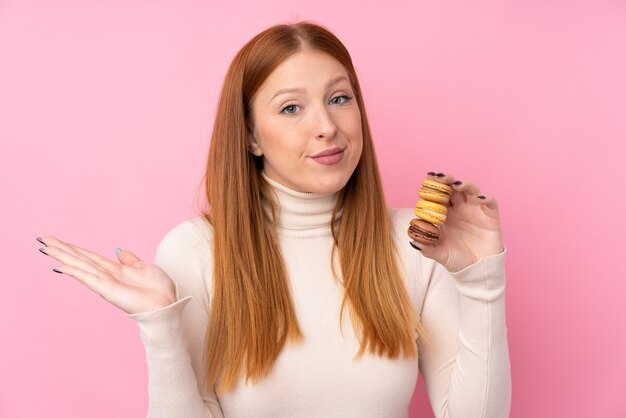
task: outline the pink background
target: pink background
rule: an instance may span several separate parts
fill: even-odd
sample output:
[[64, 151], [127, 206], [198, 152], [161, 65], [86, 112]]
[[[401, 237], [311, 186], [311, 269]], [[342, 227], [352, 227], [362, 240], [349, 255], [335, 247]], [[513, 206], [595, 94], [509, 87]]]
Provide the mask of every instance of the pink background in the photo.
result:
[[[147, 412], [147, 371], [136, 325], [118, 310], [74, 280], [51, 271], [57, 264], [37, 251], [36, 235], [54, 235], [112, 257], [117, 245], [150, 260], [161, 237], [174, 225], [195, 213], [217, 98], [225, 72], [236, 51], [253, 35], [273, 24], [302, 18], [316, 20], [333, 30], [350, 50], [362, 84], [390, 206], [413, 206], [418, 185], [430, 169], [480, 183], [483, 192], [499, 199], [507, 254], [507, 310], [513, 385], [512, 417], [626, 417], [626, 312], [624, 274], [624, 176], [626, 125], [626, 4], [622, 1], [407, 1], [384, 5], [367, 1], [267, 2], [231, 1], [216, 5], [199, 1], [1, 1], [0, 6], [0, 168], [2, 285], [0, 363], [0, 417], [140, 417]], [[431, 417], [421, 380], [411, 406], [411, 417]]]

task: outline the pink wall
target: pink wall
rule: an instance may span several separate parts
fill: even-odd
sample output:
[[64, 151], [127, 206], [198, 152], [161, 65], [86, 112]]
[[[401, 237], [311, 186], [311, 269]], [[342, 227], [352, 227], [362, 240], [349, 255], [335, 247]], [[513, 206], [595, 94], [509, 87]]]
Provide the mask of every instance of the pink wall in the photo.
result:
[[[3, 0], [0, 4], [0, 175], [3, 295], [0, 307], [0, 417], [136, 417], [145, 415], [147, 398], [144, 354], [134, 322], [71, 278], [53, 273], [54, 262], [38, 253], [35, 236], [51, 234], [113, 257], [116, 246], [130, 249], [150, 260], [162, 235], [180, 220], [193, 215], [218, 93], [229, 61], [240, 47], [258, 31], [281, 21], [303, 18], [316, 20], [332, 29], [348, 46], [360, 75], [390, 205], [413, 206], [418, 185], [428, 170], [443, 171], [479, 183], [484, 193], [498, 197], [508, 253], [507, 308], [513, 383], [512, 417], [626, 417], [626, 348], [623, 258], [626, 208], [623, 166], [626, 161], [626, 5], [620, 1], [431, 2], [407, 1], [386, 9], [377, 2], [339, 2], [231, 1], [212, 6], [205, 1], [112, 2]], [[420, 383], [411, 408], [411, 417], [432, 417]]]

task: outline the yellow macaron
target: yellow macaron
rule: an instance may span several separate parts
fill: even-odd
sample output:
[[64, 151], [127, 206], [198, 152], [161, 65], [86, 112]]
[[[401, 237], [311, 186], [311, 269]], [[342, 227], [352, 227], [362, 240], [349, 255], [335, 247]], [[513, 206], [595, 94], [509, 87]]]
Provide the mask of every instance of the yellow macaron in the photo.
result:
[[424, 180], [421, 188], [418, 193], [421, 198], [426, 200], [442, 204], [447, 204], [451, 195], [452, 195], [453, 191], [452, 187], [451, 187], [446, 184], [439, 182], [431, 180]]
[[447, 214], [447, 207], [441, 204], [425, 200], [421, 200], [416, 203], [415, 211], [415, 215], [420, 218], [428, 222], [435, 224], [442, 224], [445, 222]]

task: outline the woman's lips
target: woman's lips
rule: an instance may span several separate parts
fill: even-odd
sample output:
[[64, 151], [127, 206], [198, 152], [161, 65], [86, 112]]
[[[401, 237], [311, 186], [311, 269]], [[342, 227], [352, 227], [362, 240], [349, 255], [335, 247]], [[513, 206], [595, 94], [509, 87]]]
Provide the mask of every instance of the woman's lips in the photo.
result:
[[341, 161], [344, 155], [344, 149], [335, 148], [333, 149], [327, 150], [317, 154], [311, 157], [313, 161], [325, 165], [330, 165], [335, 164]]

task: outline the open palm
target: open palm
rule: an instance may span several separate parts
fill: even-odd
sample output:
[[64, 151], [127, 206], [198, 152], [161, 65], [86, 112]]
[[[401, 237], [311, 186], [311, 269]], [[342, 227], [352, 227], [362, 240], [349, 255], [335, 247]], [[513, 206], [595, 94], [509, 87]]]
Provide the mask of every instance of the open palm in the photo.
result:
[[119, 263], [115, 262], [95, 253], [69, 243], [64, 242], [52, 236], [37, 238], [45, 247], [39, 250], [64, 264], [53, 270], [73, 277], [114, 305], [129, 314], [146, 312], [166, 306], [176, 301], [176, 290], [173, 282], [162, 269], [155, 265], [145, 263], [130, 251], [121, 251], [118, 255]]
[[424, 255], [437, 261], [444, 266], [451, 272], [456, 272], [478, 261], [480, 258], [501, 253], [504, 249], [502, 240], [497, 201], [492, 197], [480, 195], [480, 189], [476, 184], [466, 181], [459, 184], [453, 176], [447, 174], [438, 176], [429, 174], [427, 179], [437, 181], [451, 185], [454, 190], [448, 205], [448, 212], [446, 221], [441, 227], [440, 238], [434, 245], [425, 245], [414, 242], [421, 250]]

